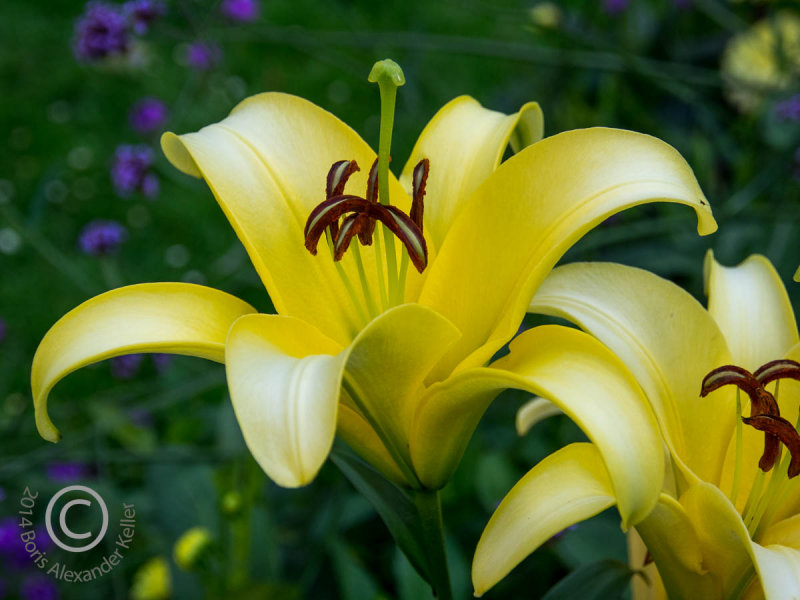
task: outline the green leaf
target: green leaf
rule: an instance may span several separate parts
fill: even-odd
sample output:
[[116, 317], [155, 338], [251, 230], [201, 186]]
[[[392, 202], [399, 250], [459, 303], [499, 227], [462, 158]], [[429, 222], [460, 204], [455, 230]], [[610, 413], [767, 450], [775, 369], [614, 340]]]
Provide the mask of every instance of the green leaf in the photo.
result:
[[373, 468], [354, 455], [351, 451], [335, 446], [331, 454], [331, 459], [360, 493], [369, 500], [388, 528], [395, 541], [414, 567], [426, 580], [430, 581], [423, 543], [419, 536], [422, 529], [422, 524], [415, 506], [410, 497], [399, 487], [385, 478]]
[[620, 597], [626, 590], [632, 577], [638, 573], [620, 561], [607, 559], [591, 563], [583, 566], [573, 572], [548, 591], [542, 600], [571, 600], [578, 597], [584, 600], [607, 600]]

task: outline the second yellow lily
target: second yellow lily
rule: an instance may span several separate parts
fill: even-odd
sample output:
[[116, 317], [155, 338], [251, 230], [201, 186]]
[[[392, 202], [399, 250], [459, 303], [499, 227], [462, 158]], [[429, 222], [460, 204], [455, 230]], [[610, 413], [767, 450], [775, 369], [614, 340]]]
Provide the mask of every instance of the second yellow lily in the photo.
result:
[[[647, 479], [665, 483], [654, 511], [634, 528], [629, 537], [632, 567], [645, 570], [650, 585], [638, 577], [634, 580], [635, 598], [710, 599], [765, 598], [773, 600], [800, 598], [800, 463], [800, 436], [796, 431], [800, 393], [800, 345], [793, 311], [779, 275], [764, 257], [752, 256], [736, 268], [721, 267], [709, 252], [705, 265], [708, 311], [679, 287], [646, 271], [613, 264], [575, 264], [556, 269], [538, 290], [530, 306], [531, 311], [565, 317], [596, 337], [623, 362], [645, 394], [657, 418], [669, 456], [666, 473], [653, 469]], [[615, 505], [617, 495], [603, 465], [603, 449], [590, 443], [565, 447], [533, 468], [512, 490], [493, 515], [478, 546], [473, 567], [473, 581], [478, 594], [492, 586], [528, 554], [557, 531]], [[536, 400], [533, 413], [545, 414], [544, 400]], [[741, 409], [752, 401], [750, 416]]]

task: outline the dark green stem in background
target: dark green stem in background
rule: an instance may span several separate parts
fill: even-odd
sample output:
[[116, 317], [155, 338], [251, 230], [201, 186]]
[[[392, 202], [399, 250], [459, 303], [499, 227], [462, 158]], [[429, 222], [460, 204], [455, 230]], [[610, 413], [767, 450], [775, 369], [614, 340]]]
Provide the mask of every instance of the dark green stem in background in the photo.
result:
[[452, 600], [453, 596], [451, 586], [446, 551], [440, 498], [438, 491], [424, 490], [414, 490], [410, 493], [418, 512], [422, 528], [421, 535], [429, 569], [430, 582], [438, 600]]

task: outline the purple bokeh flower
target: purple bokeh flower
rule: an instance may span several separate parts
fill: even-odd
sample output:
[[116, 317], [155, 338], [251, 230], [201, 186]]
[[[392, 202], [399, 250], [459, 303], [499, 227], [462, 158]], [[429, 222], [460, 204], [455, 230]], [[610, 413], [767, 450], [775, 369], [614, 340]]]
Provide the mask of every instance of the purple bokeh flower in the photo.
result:
[[22, 568], [31, 564], [29, 556], [20, 537], [20, 529], [16, 520], [14, 517], [9, 517], [0, 521], [0, 554], [3, 558], [3, 562], [14, 568]]
[[42, 574], [37, 573], [24, 579], [20, 587], [20, 595], [23, 600], [57, 600], [60, 596], [57, 585], [52, 578]]
[[149, 198], [157, 196], [159, 188], [158, 179], [154, 173], [148, 171], [153, 166], [154, 156], [152, 151], [147, 145], [119, 145], [116, 150], [111, 170], [111, 178], [117, 193], [122, 197], [128, 196], [135, 192], [140, 192]]
[[53, 481], [59, 483], [63, 483], [79, 481], [88, 477], [91, 475], [91, 469], [86, 463], [74, 461], [68, 462], [53, 462], [48, 464], [46, 470], [48, 477]]
[[116, 357], [110, 359], [111, 371], [113, 376], [118, 379], [130, 379], [136, 376], [140, 369], [144, 356], [143, 354], [130, 354]]
[[105, 220], [94, 220], [85, 226], [81, 232], [78, 241], [81, 251], [88, 255], [95, 256], [107, 255], [113, 253], [125, 239], [126, 235], [126, 230], [122, 225], [115, 221]]
[[603, 0], [603, 7], [606, 13], [613, 15], [618, 14], [626, 10], [631, 0]]
[[161, 16], [166, 13], [166, 6], [161, 0], [131, 0], [123, 4], [123, 11], [132, 26], [135, 33], [139, 35], [145, 34], [153, 23]]
[[152, 353], [151, 358], [156, 370], [159, 374], [163, 374], [170, 367], [173, 358], [172, 355], [164, 353]]
[[2, 342], [5, 337], [7, 331], [7, 327], [5, 322], [1, 317], [0, 319], [0, 342]]
[[790, 98], [777, 104], [774, 109], [776, 115], [779, 119], [789, 121], [800, 121], [800, 94], [796, 94]]
[[186, 62], [188, 66], [197, 70], [208, 70], [218, 63], [222, 57], [222, 51], [220, 47], [214, 44], [203, 42], [194, 42], [188, 46], [186, 53]]
[[6, 494], [5, 490], [1, 485], [0, 488], [0, 501], [2, 501], [6, 499]]
[[260, 5], [259, 0], [223, 0], [221, 6], [221, 11], [224, 16], [233, 21], [242, 22], [250, 22], [255, 20], [259, 17], [260, 11]]
[[147, 133], [160, 130], [165, 124], [168, 118], [168, 109], [166, 104], [157, 98], [147, 97], [136, 102], [129, 113], [129, 121], [132, 129], [139, 133]]
[[128, 48], [128, 23], [119, 6], [103, 2], [90, 2], [86, 5], [84, 14], [76, 21], [75, 28], [74, 51], [77, 58], [81, 60], [92, 61], [126, 52]]

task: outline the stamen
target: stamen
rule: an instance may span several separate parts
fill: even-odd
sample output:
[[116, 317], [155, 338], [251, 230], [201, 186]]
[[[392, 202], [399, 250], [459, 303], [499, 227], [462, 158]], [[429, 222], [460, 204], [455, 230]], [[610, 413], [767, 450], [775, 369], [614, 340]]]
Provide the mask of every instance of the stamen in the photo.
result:
[[765, 363], [755, 371], [754, 375], [761, 385], [765, 386], [769, 383], [776, 380], [786, 378], [791, 378], [800, 381], [800, 363], [787, 359], [781, 359]]
[[413, 173], [413, 199], [410, 214], [411, 218], [421, 231], [423, 231], [424, 198], [426, 190], [426, 184], [429, 172], [430, 164], [429, 159], [423, 158], [415, 167]]
[[[750, 418], [743, 418], [743, 422], [776, 438], [787, 447], [791, 455], [791, 459], [787, 471], [788, 476], [790, 479], [800, 474], [800, 436], [794, 426], [788, 421], [780, 416], [766, 415], [761, 415]], [[759, 466], [765, 471], [769, 470], [762, 467], [760, 461]], [[777, 458], [777, 449], [773, 461]]]
[[360, 170], [359, 166], [355, 160], [342, 160], [333, 164], [329, 171], [326, 182], [326, 198], [341, 195], [350, 176], [354, 173]]

